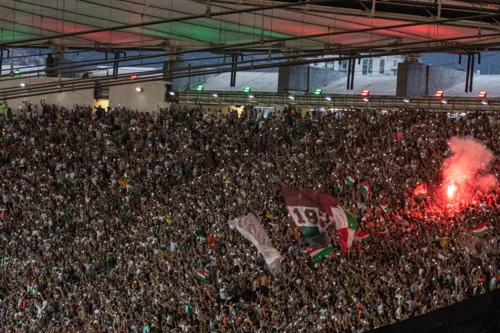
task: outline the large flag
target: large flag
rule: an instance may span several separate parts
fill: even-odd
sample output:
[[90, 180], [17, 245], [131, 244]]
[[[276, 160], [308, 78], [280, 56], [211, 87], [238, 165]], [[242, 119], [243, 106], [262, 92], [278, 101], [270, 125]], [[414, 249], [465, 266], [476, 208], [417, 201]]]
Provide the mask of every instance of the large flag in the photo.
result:
[[468, 229], [470, 232], [471, 230], [472, 235], [479, 237], [480, 237], [484, 236], [488, 228], [487, 227], [486, 222], [483, 222], [483, 223], [479, 225]]
[[248, 215], [231, 221], [228, 224], [240, 232], [242, 236], [243, 236], [256, 246], [257, 250], [262, 254], [268, 266], [273, 274], [279, 273], [281, 269], [281, 255], [273, 246], [266, 232], [258, 220], [252, 213]]
[[299, 227], [317, 227], [322, 233], [326, 229], [328, 222], [328, 213], [332, 208], [338, 206], [335, 198], [327, 194], [321, 193], [309, 188], [291, 188], [283, 187], [282, 192], [289, 212], [296, 225]]
[[324, 232], [312, 237], [304, 237], [309, 246], [314, 247], [319, 247], [317, 246], [324, 247], [328, 247], [328, 234], [326, 231]]
[[301, 234], [304, 238], [308, 238], [315, 237], [321, 234], [321, 233], [317, 227], [302, 227], [300, 228]]
[[334, 220], [336, 224], [336, 229], [339, 235], [340, 240], [344, 253], [352, 246], [352, 243], [355, 238], [355, 233], [358, 226], [356, 218], [348, 212], [343, 210], [340, 206], [332, 208], [332, 215]]
[[415, 196], [422, 195], [427, 195], [427, 184], [424, 183], [418, 186], [414, 189], [412, 194]]
[[304, 239], [306, 240], [309, 245], [309, 246], [314, 247], [320, 246], [327, 247], [328, 245], [328, 236], [327, 232], [320, 232], [319, 228], [317, 227], [300, 227], [301, 234]]

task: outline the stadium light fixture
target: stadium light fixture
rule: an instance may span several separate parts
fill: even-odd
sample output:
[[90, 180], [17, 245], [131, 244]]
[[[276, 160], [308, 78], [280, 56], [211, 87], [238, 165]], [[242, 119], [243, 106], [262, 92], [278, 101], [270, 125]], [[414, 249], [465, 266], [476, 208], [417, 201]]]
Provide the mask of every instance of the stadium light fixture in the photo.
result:
[[314, 91], [314, 95], [321, 95], [322, 93], [322, 89], [319, 88]]
[[435, 97], [443, 97], [444, 93], [444, 91], [442, 90], [437, 90], [435, 94]]
[[22, 88], [26, 87], [26, 85], [23, 81], [23, 83], [20, 83], [20, 87], [24, 87]]
[[174, 96], [175, 96], [175, 92], [173, 91], [171, 91], [170, 90], [169, 95]]
[[251, 92], [251, 87], [250, 86], [246, 86], [245, 88], [244, 86], [243, 92], [248, 94], [249, 93]]
[[370, 90], [366, 89], [362, 91], [361, 96], [364, 97], [369, 97], [370, 93]]
[[290, 100], [295, 100], [295, 97], [291, 95], [288, 97]]
[[217, 99], [218, 95], [217, 93], [213, 93], [212, 95], [215, 99], [216, 97]]
[[406, 103], [410, 103], [410, 99], [409, 98], [405, 98], [402, 100]]
[[196, 91], [204, 91], [204, 85], [199, 85], [196, 87]]
[[136, 92], [140, 92], [138, 93], [143, 92], [144, 89], [141, 87], [137, 87], [135, 88]]
[[254, 97], [253, 93], [252, 95], [251, 93], [248, 97], [251, 99], [255, 98]]
[[446, 99], [442, 99], [441, 102], [443, 104], [447, 104], [447, 100]]
[[488, 105], [488, 101], [485, 99], [480, 102], [484, 105]]
[[485, 99], [487, 95], [487, 91], [480, 91], [478, 94], [478, 98], [483, 99]]
[[329, 96], [328, 96], [324, 98], [328, 101], [332, 101], [332, 98]]

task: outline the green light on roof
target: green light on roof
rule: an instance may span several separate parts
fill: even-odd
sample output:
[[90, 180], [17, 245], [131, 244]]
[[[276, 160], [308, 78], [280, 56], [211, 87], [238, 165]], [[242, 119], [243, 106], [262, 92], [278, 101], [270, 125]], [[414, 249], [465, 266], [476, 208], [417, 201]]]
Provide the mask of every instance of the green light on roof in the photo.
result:
[[17, 68], [14, 72], [14, 76], [18, 77], [21, 76], [21, 71], [18, 69]]
[[321, 95], [322, 93], [322, 89], [319, 88], [315, 90], [314, 93], [316, 95]]
[[247, 86], [246, 88], [245, 86], [243, 92], [246, 93], [250, 93], [251, 91], [251, 87]]
[[198, 85], [196, 89], [198, 91], [203, 91], [204, 89], [204, 85]]

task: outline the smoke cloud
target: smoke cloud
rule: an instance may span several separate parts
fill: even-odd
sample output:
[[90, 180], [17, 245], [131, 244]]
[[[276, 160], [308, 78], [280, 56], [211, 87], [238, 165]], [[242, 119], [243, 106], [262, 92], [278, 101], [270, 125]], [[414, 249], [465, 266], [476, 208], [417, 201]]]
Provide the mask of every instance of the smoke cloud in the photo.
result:
[[[453, 155], [445, 160], [443, 164], [443, 190], [448, 193], [448, 197], [452, 196], [459, 200], [466, 199], [471, 199], [471, 195], [477, 190], [486, 191], [496, 186], [497, 180], [495, 176], [489, 173], [489, 171], [495, 158], [493, 152], [486, 147], [480, 142], [472, 138], [464, 138], [452, 137], [448, 142], [449, 147]], [[455, 188], [456, 190], [450, 192], [450, 188]]]

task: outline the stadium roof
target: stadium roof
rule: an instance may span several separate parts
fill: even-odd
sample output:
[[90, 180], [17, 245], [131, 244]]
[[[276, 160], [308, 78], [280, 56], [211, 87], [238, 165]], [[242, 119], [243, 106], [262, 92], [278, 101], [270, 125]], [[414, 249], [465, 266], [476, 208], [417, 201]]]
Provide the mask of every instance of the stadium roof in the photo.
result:
[[228, 48], [238, 49], [275, 48], [283, 52], [296, 52], [300, 50], [333, 50], [338, 53], [344, 53], [381, 49], [385, 51], [411, 48], [418, 52], [424, 48], [428, 50], [439, 47], [444, 51], [455, 50], [462, 45], [477, 46], [482, 50], [487, 47], [500, 46], [500, 34], [497, 20], [500, 20], [499, 1], [490, 0], [485, 3], [474, 1], [422, 0], [343, 0], [312, 0], [308, 1], [288, 0], [277, 1], [265, 0], [147, 0], [0, 0], [0, 45], [5, 47], [33, 45], [42, 46], [86, 47], [145, 48], [214, 50]]

